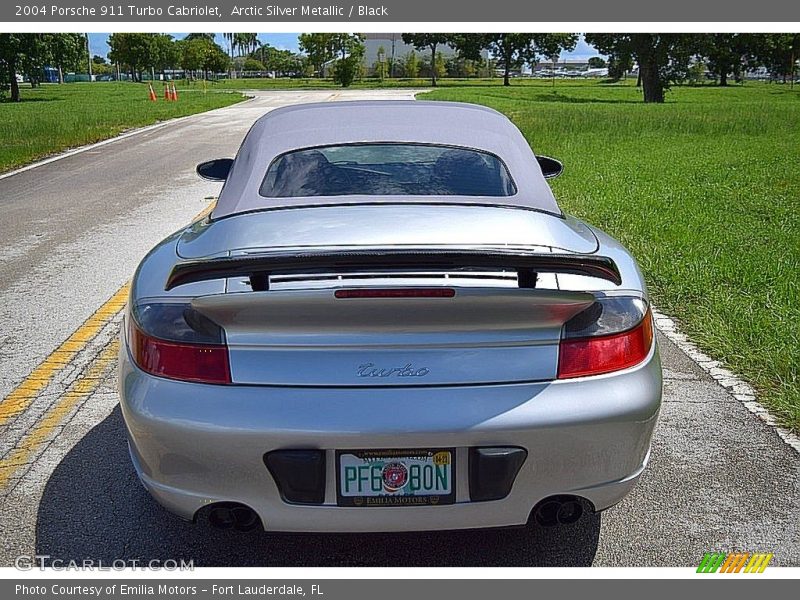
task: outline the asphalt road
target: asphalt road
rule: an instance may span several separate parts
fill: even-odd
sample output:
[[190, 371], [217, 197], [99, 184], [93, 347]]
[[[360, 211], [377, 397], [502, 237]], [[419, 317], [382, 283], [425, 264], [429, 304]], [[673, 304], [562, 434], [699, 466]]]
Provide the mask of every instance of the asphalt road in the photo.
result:
[[665, 401], [649, 467], [635, 491], [619, 505], [599, 516], [585, 516], [575, 525], [560, 529], [527, 528], [491, 531], [389, 535], [286, 535], [216, 531], [204, 522], [188, 525], [157, 506], [138, 483], [128, 458], [116, 392], [114, 345], [120, 319], [118, 299], [107, 302], [129, 278], [140, 258], [153, 244], [202, 210], [220, 186], [199, 181], [192, 171], [196, 162], [233, 154], [251, 122], [267, 110], [287, 103], [369, 97], [411, 97], [411, 93], [400, 90], [365, 92], [261, 92], [251, 101], [178, 121], [0, 180], [0, 398], [0, 566], [10, 566], [18, 555], [42, 554], [63, 560], [193, 559], [198, 566], [269, 565], [277, 566], [402, 565], [521, 565], [694, 566], [707, 551], [762, 551], [776, 554], [772, 564], [800, 566], [800, 456], [663, 335], [658, 336], [665, 368]]

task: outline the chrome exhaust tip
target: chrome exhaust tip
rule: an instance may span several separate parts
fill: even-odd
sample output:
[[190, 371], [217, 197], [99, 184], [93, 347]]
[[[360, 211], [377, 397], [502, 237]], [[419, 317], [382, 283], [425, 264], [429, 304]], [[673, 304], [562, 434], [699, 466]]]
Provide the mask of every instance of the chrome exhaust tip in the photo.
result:
[[209, 523], [216, 528], [225, 530], [230, 529], [241, 532], [251, 531], [261, 526], [261, 522], [259, 516], [250, 508], [242, 504], [226, 502], [213, 505], [209, 510], [208, 517]]
[[537, 524], [543, 527], [550, 527], [558, 525], [567, 525], [575, 523], [580, 519], [584, 511], [584, 504], [582, 500], [576, 497], [561, 495], [546, 498], [538, 503], [533, 512], [534, 518]]

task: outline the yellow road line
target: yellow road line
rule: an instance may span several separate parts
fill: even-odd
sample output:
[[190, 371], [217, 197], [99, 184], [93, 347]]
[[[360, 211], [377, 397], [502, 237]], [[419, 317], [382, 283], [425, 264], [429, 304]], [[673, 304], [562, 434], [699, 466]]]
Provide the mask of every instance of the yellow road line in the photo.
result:
[[[71, 362], [79, 352], [87, 346], [110, 320], [120, 312], [125, 305], [131, 284], [126, 283], [105, 303], [82, 324], [73, 334], [35, 368], [25, 380], [0, 401], [0, 426], [5, 424], [28, 408], [33, 401], [50, 383], [59, 371]], [[192, 220], [193, 222], [210, 214], [216, 203], [216, 199], [196, 215]]]
[[[63, 343], [37, 366], [28, 377], [0, 402], [0, 426], [24, 411], [50, 383], [56, 375], [76, 357], [125, 306], [131, 283], [126, 283], [94, 313]], [[87, 372], [72, 383], [67, 390], [39, 419], [9, 455], [0, 461], [0, 488], [4, 487], [15, 473], [30, 462], [40, 446], [50, 438], [53, 432], [80, 401], [92, 394], [97, 388], [116, 358], [120, 340], [114, 339], [91, 363]], [[213, 202], [192, 219], [192, 223], [210, 214], [217, 202]]]
[[48, 412], [25, 436], [9, 456], [4, 459], [0, 460], [0, 488], [4, 487], [15, 473], [22, 467], [28, 464], [40, 446], [50, 438], [52, 434], [79, 402], [93, 393], [100, 384], [114, 361], [119, 347], [119, 339], [115, 339], [106, 346], [85, 374], [75, 381]]
[[48, 386], [58, 372], [66, 366], [94, 338], [113, 317], [121, 311], [126, 302], [130, 284], [125, 284], [78, 328], [74, 333], [33, 370], [29, 376], [5, 397], [0, 403], [0, 427], [22, 412], [31, 404], [38, 394]]

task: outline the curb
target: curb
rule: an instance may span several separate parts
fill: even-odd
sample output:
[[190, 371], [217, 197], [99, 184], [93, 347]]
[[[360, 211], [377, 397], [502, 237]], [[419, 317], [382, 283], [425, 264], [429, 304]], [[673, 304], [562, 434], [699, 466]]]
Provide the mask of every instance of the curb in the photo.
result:
[[752, 386], [738, 377], [735, 373], [722, 366], [721, 362], [713, 359], [704, 353], [683, 333], [679, 329], [675, 321], [651, 306], [657, 329], [671, 341], [691, 360], [710, 376], [749, 411], [774, 430], [781, 439], [800, 455], [800, 437], [792, 431], [780, 426], [778, 421], [756, 398], [756, 393]]

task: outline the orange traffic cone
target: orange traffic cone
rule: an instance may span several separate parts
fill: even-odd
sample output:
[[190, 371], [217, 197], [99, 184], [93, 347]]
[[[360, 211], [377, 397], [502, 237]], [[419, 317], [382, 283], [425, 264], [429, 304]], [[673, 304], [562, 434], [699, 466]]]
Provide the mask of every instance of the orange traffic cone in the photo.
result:
[[178, 99], [178, 95], [177, 90], [174, 83], [172, 85], [172, 99], [173, 101], [177, 101]]
[[149, 97], [150, 101], [154, 102], [158, 101], [156, 95], [152, 86], [152, 84], [149, 84]]
[[172, 99], [170, 94], [169, 85], [167, 84], [164, 89], [164, 100], [168, 101]]

